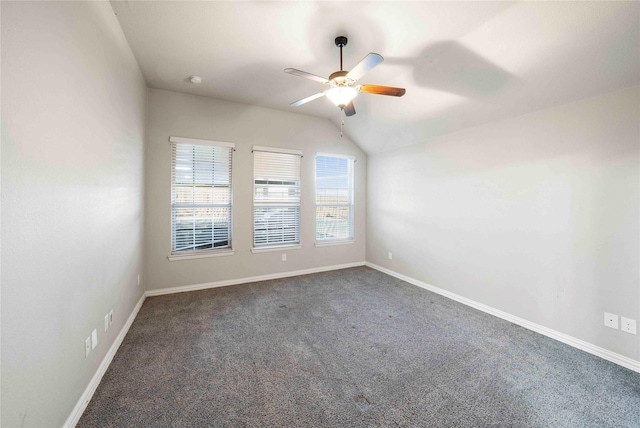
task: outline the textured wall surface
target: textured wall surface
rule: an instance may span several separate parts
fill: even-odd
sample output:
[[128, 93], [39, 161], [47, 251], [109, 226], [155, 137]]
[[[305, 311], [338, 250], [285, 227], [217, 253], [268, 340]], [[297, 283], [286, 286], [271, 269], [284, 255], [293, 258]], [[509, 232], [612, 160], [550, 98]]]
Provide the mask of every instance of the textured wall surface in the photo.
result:
[[[146, 107], [146, 87], [141, 74], [108, 2], [2, 2], [2, 229], [2, 322], [2, 427], [50, 427], [63, 425], [143, 292], [136, 282], [142, 261], [142, 212], [144, 127]], [[98, 332], [98, 345], [86, 359], [84, 355], [84, 341], [95, 328]], [[113, 309], [115, 321], [108, 332], [102, 331], [103, 316]]]
[[[366, 155], [345, 137], [341, 139], [339, 130], [327, 120], [251, 106], [172, 92], [150, 89], [149, 94], [148, 133], [145, 170], [145, 288], [149, 290], [197, 284], [364, 261], [366, 224]], [[232, 170], [233, 192], [233, 256], [173, 261], [168, 260], [171, 242], [171, 194], [170, 190], [171, 156], [170, 136], [213, 140], [236, 143]], [[252, 254], [253, 157], [251, 150], [253, 145], [276, 147], [301, 150], [303, 154], [301, 169], [301, 249]], [[314, 157], [317, 152], [355, 156], [355, 244], [315, 248]], [[281, 253], [287, 253], [287, 262], [281, 260]]]
[[[368, 157], [368, 207], [367, 261], [634, 359], [640, 360], [640, 337], [603, 327], [603, 312], [610, 312], [640, 321], [639, 185], [640, 111], [638, 86], [602, 96], [487, 125], [395, 151]], [[387, 251], [393, 251], [393, 261], [387, 258]]]

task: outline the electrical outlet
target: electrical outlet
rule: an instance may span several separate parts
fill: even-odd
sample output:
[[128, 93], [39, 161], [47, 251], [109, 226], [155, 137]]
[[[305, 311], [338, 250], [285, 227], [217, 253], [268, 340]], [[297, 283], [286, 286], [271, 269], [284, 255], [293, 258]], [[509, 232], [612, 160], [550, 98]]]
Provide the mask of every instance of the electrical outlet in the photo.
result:
[[621, 324], [620, 329], [624, 332], [626, 332], [632, 334], [637, 334], [636, 325], [636, 320], [623, 317], [621, 317]]
[[85, 341], [85, 359], [90, 354], [91, 350], [91, 337], [88, 337]]
[[111, 310], [108, 315], [109, 317], [109, 325], [111, 326], [113, 322], [113, 310]]
[[91, 349], [93, 350], [97, 346], [98, 342], [97, 330], [95, 328], [92, 332], [91, 337]]
[[618, 315], [604, 312], [604, 325], [611, 328], [616, 329], [618, 329]]
[[139, 287], [140, 283], [140, 274], [138, 274], [137, 277], [137, 284]]
[[109, 318], [109, 314], [106, 314], [104, 318], [104, 331], [106, 332], [108, 329], [110, 325]]
[[282, 254], [282, 261], [286, 261], [287, 260], [287, 256], [286, 254]]
[[394, 259], [393, 258], [392, 252], [388, 252], [388, 259], [390, 260]]

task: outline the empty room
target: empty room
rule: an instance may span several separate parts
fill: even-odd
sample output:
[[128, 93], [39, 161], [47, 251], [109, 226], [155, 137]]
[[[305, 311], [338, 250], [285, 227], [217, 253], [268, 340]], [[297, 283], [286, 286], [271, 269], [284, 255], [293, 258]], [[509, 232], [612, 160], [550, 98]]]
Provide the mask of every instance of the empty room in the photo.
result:
[[299, 1], [4, 1], [0, 2], [1, 201], [0, 210], [1, 427], [640, 427], [640, 108], [640, 2], [630, 1]]

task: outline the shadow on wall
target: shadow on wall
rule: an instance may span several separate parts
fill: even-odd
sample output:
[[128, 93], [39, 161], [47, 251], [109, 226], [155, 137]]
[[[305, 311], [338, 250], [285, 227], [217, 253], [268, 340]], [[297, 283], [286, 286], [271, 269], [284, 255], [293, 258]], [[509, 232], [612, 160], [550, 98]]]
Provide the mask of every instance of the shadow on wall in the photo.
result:
[[518, 82], [517, 77], [458, 43], [454, 41], [442, 41], [426, 47], [418, 57], [413, 59], [387, 58], [386, 61], [393, 64], [413, 66], [412, 74], [415, 83], [420, 86], [454, 94], [472, 99], [492, 96], [503, 92], [508, 85], [512, 85]]
[[[505, 108], [498, 100], [508, 91], [516, 90], [521, 81], [514, 75], [455, 41], [444, 41], [428, 45], [416, 58], [385, 57], [385, 63], [405, 69], [413, 78], [414, 84], [423, 91], [409, 90], [407, 95], [400, 100], [384, 100], [384, 104], [369, 97], [362, 97], [357, 103], [358, 115], [350, 119], [346, 131], [347, 135], [355, 134], [369, 142], [371, 151], [376, 152], [411, 145], [449, 133], [454, 129], [466, 128], [481, 123], [491, 117], [495, 110]], [[457, 115], [456, 112], [464, 113], [470, 109], [476, 111], [470, 120], [467, 114]], [[339, 127], [339, 119], [335, 117], [331, 121]]]

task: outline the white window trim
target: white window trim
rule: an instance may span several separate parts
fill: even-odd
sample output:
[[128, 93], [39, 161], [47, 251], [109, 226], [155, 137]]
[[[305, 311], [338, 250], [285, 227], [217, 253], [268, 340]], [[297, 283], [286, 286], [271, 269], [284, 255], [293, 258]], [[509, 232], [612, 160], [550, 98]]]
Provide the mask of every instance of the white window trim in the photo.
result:
[[218, 250], [201, 250], [192, 252], [188, 254], [172, 254], [166, 257], [170, 261], [177, 261], [184, 260], [206, 258], [217, 257], [234, 256], [235, 251], [225, 248]]
[[255, 247], [251, 248], [251, 252], [254, 253], [275, 252], [275, 251], [292, 250], [301, 249], [303, 245], [297, 244], [293, 245], [283, 245], [279, 246], [263, 247]]
[[302, 151], [298, 150], [281, 148], [268, 147], [264, 146], [260, 146], [254, 145], [252, 149], [252, 151], [257, 151], [268, 152], [277, 153], [292, 154], [301, 156], [303, 155]]
[[169, 141], [172, 143], [195, 144], [200, 145], [210, 145], [235, 149], [235, 143], [215, 141], [213, 140], [195, 139], [191, 138], [170, 136]]
[[318, 247], [325, 247], [341, 245], [346, 245], [353, 244], [355, 243], [355, 239], [350, 239], [348, 240], [320, 240], [316, 241], [315, 246]]
[[[320, 240], [316, 239], [315, 244], [316, 247], [322, 247], [338, 245], [346, 245], [355, 243], [355, 172], [355, 165], [357, 161], [356, 157], [352, 155], [332, 154], [330, 153], [316, 152], [314, 159], [314, 197], [315, 207], [322, 206], [347, 206], [350, 208], [351, 226], [350, 224], [352, 234], [351, 238], [345, 239], [332, 239]], [[318, 204], [316, 199], [317, 191], [317, 184], [315, 181], [317, 173], [316, 159], [320, 156], [325, 157], [330, 157], [353, 160], [352, 171], [352, 175], [351, 202], [348, 204]], [[318, 232], [315, 229], [314, 235]]]
[[332, 157], [337, 158], [350, 159], [354, 161], [354, 162], [358, 161], [356, 157], [352, 155], [347, 155], [339, 154], [327, 153], [317, 152], [315, 156]]
[[[251, 253], [257, 253], [286, 250], [289, 249], [293, 250], [302, 248], [302, 242], [301, 232], [299, 229], [298, 233], [300, 242], [293, 244], [275, 245], [269, 246], [251, 247]], [[303, 157], [303, 152], [299, 150], [254, 145], [252, 148], [252, 152], [258, 151], [261, 152], [280, 153], [296, 155]], [[252, 210], [255, 210], [255, 196], [252, 205]], [[301, 198], [298, 207], [300, 210], [302, 207], [302, 200]], [[302, 178], [300, 175], [300, 190], [302, 190]], [[299, 228], [303, 227], [299, 218]], [[255, 187], [255, 176], [254, 174], [253, 184]], [[255, 224], [253, 224], [251, 228], [255, 229]]]
[[[175, 261], [193, 259], [230, 256], [234, 255], [232, 232], [230, 235], [230, 245], [227, 247], [216, 249], [197, 250], [186, 252], [172, 252], [166, 257], [170, 261]], [[184, 137], [170, 136], [168, 141], [172, 144], [174, 143], [208, 145], [229, 148], [230, 148], [233, 153], [235, 150], [235, 143], [201, 139], [190, 138]], [[230, 197], [231, 203], [230, 207], [233, 207], [233, 186], [232, 184]], [[233, 217], [230, 220], [230, 227], [233, 227]]]

